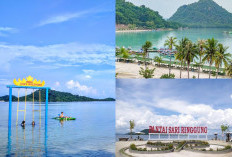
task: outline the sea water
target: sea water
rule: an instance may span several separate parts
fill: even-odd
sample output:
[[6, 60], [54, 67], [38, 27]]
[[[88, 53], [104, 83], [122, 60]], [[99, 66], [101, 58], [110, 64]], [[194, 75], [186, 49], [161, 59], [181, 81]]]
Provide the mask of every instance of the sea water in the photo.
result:
[[[137, 32], [120, 32], [116, 33], [116, 46], [119, 47], [125, 46], [123, 47], [128, 48], [129, 46], [133, 50], [140, 50], [143, 44], [147, 41], [151, 41], [153, 45], [153, 47], [159, 48], [163, 48], [164, 46], [165, 40], [169, 37], [175, 37], [179, 40], [182, 38], [186, 37], [195, 42], [200, 39], [204, 39], [205, 40], [209, 38], [214, 38], [224, 45], [230, 48], [226, 51], [232, 54], [232, 34], [225, 33], [225, 31], [232, 31], [232, 29], [220, 28], [200, 28], [198, 29], [186, 29], [182, 30], [162, 31], [157, 31]], [[152, 53], [150, 55], [151, 59], [153, 54], [153, 56], [156, 54]]]
[[[114, 102], [91, 102], [49, 103], [48, 112], [48, 119], [47, 132], [45, 132], [45, 127], [44, 123], [45, 119], [45, 107], [42, 103], [41, 110], [41, 125], [40, 122], [40, 116], [39, 112], [34, 112], [35, 128], [31, 124], [33, 115], [32, 108], [32, 103], [28, 102], [26, 110], [26, 127], [22, 128], [20, 125], [16, 126], [17, 103], [14, 101], [12, 108], [12, 125], [11, 136], [8, 136], [8, 102], [0, 102], [1, 119], [0, 124], [0, 130], [1, 134], [0, 139], [0, 154], [4, 156], [8, 155], [17, 156], [83, 156], [97, 156], [102, 157], [107, 156], [114, 156], [115, 138], [115, 107]], [[78, 118], [73, 121], [62, 121], [51, 119], [57, 116], [63, 110], [64, 115]], [[24, 116], [23, 112], [19, 112], [19, 124], [20, 124]], [[19, 104], [20, 109], [24, 109], [24, 101]], [[37, 102], [34, 109], [39, 110], [39, 105]]]

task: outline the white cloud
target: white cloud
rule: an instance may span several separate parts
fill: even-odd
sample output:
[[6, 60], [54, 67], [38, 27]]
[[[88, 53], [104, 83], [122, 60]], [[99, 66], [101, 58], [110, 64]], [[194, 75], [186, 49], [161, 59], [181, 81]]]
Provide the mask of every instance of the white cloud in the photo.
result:
[[[140, 100], [139, 103], [135, 100], [127, 101], [117, 100], [116, 105], [116, 126], [117, 132], [123, 133], [128, 132], [129, 120], [134, 119], [136, 124], [135, 130], [138, 131], [148, 128], [149, 125], [178, 126], [206, 126], [210, 129], [220, 129], [220, 124], [227, 124], [232, 125], [231, 119], [232, 117], [232, 108], [226, 109], [213, 109], [210, 105], [204, 104], [191, 104], [183, 101], [179, 101], [170, 99], [162, 99], [156, 101], [152, 100], [149, 104], [145, 101]], [[156, 111], [160, 108], [169, 111], [175, 112], [175, 114], [161, 114], [166, 112], [159, 113]], [[139, 106], [138, 104], [143, 104]]]
[[95, 75], [101, 75], [110, 74], [114, 74], [115, 72], [115, 70], [98, 70], [86, 69], [81, 70], [86, 74]]
[[83, 92], [87, 94], [89, 93], [96, 94], [97, 93], [96, 89], [92, 88], [94, 87], [89, 87], [85, 85], [81, 85], [78, 81], [71, 80], [67, 82], [66, 81], [66, 85], [68, 89], [74, 89], [75, 91], [75, 89], [80, 92]]
[[208, 111], [212, 110], [212, 109], [209, 105], [201, 104], [189, 104], [188, 102], [179, 100], [167, 99], [161, 99], [157, 101], [159, 102], [152, 104], [156, 107], [164, 109], [169, 110], [183, 114], [188, 114], [198, 116], [204, 115], [208, 113]]
[[55, 66], [59, 67], [76, 66], [80, 66], [77, 64], [103, 64], [114, 65], [114, 47], [109, 45], [101, 44], [84, 44], [76, 43], [58, 44], [42, 46], [27, 45], [11, 45], [3, 43], [0, 43], [0, 70], [9, 70], [11, 61], [20, 58], [30, 58], [31, 62], [38, 61], [44, 63], [51, 63]]
[[12, 82], [6, 79], [0, 79], [0, 85], [10, 85], [11, 83]]
[[89, 75], [86, 75], [85, 78], [89, 79], [93, 78]]
[[62, 23], [68, 21], [78, 18], [84, 17], [86, 15], [94, 14], [99, 13], [106, 12], [110, 10], [100, 9], [101, 10], [97, 9], [88, 9], [90, 10], [86, 10], [78, 12], [70, 13], [66, 13], [62, 15], [58, 15], [50, 17], [48, 19], [41, 21], [38, 25], [38, 26], [42, 26], [50, 24]]
[[58, 16], [51, 17], [45, 20], [40, 22], [39, 26], [43, 26], [49, 24], [60, 23], [71, 20], [72, 19], [81, 17], [89, 13], [88, 11], [82, 11], [84, 12], [72, 13], [62, 15], [58, 15]]
[[94, 73], [95, 71], [96, 70], [86, 69], [81, 70], [85, 73]]
[[55, 86], [60, 86], [60, 82], [58, 81], [56, 81], [55, 84]]
[[0, 27], [0, 36], [7, 36], [8, 33], [16, 33], [18, 30], [16, 28], [6, 27]]

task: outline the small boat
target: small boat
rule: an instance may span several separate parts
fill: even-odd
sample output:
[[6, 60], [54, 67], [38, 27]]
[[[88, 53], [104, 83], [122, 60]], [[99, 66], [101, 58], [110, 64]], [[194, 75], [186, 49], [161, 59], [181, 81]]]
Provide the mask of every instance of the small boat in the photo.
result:
[[71, 118], [73, 117], [67, 118], [66, 118], [55, 117], [51, 119], [62, 120], [76, 120], [76, 118]]

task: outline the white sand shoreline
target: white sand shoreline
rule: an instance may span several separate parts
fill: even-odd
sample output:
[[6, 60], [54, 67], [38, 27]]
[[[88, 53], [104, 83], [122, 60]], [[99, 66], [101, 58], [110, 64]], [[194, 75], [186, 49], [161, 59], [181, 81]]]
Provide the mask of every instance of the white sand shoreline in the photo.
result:
[[[132, 63], [116, 62], [116, 70], [117, 78], [129, 78], [133, 79], [138, 78], [142, 79], [143, 77], [139, 74], [140, 68], [141, 67], [145, 68], [144, 67], [144, 65], [138, 65], [138, 63]], [[152, 68], [156, 68], [154, 73], [154, 77], [152, 78], [159, 79], [163, 74], [167, 74], [169, 73], [169, 69], [165, 67], [159, 67], [154, 65], [150, 65], [147, 67]], [[172, 69], [171, 72], [175, 74], [175, 78], [178, 79], [180, 79], [180, 70], [178, 69]], [[202, 73], [201, 71], [200, 75], [200, 79], [208, 79], [209, 77], [210, 76], [206, 73]], [[182, 79], [186, 79], [188, 78], [188, 74], [186, 70], [183, 70], [182, 73]], [[194, 78], [193, 77], [194, 75], [197, 79], [198, 75], [198, 72], [194, 72], [190, 71], [190, 79]], [[218, 76], [218, 79], [226, 79], [230, 77], [224, 76]], [[211, 78], [214, 79], [217, 77], [211, 75]]]
[[124, 33], [131, 32], [145, 32], [154, 31], [152, 30], [116, 30], [116, 33], [123, 33], [126, 32]]

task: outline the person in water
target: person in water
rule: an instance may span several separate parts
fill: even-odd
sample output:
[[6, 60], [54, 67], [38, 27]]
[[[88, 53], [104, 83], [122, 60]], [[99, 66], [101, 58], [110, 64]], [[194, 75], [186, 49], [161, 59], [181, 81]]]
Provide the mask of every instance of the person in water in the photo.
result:
[[35, 121], [32, 121], [32, 126], [35, 126]]
[[69, 118], [71, 117], [64, 116], [63, 112], [62, 111], [59, 117], [60, 118]]
[[21, 124], [22, 127], [25, 127], [25, 121], [23, 120]]

